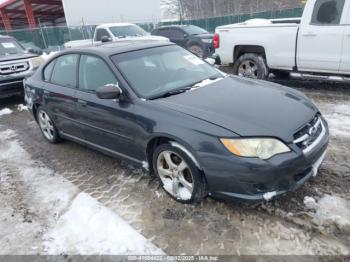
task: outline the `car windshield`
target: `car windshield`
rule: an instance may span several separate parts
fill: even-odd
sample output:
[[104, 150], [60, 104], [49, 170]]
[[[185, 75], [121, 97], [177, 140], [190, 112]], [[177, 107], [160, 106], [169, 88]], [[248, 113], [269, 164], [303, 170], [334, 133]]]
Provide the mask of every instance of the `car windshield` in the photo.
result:
[[120, 54], [113, 56], [112, 60], [128, 81], [136, 93], [141, 97], [149, 99], [157, 98], [170, 92], [176, 92], [192, 86], [205, 80], [223, 77], [219, 70], [211, 66], [202, 60], [186, 50], [175, 45], [166, 46], [147, 49]]
[[3, 56], [14, 54], [23, 54], [25, 51], [25, 49], [19, 44], [15, 41], [9, 38], [10, 39], [0, 39], [0, 55]]
[[190, 25], [191, 26], [186, 26], [182, 28], [187, 34], [192, 35], [208, 34], [208, 31], [205, 30], [199, 27]]
[[147, 32], [143, 30], [143, 29], [136, 25], [127, 25], [125, 26], [114, 26], [109, 28], [115, 37], [128, 37], [143, 36], [147, 35]]

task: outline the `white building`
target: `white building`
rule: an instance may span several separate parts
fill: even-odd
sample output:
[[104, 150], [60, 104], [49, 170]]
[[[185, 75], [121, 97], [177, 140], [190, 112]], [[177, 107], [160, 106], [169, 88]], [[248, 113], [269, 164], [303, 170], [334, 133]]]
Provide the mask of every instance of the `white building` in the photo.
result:
[[161, 16], [160, 5], [160, 0], [62, 0], [67, 26], [95, 25], [103, 23], [124, 22], [140, 23], [147, 22], [155, 22], [159, 21]]

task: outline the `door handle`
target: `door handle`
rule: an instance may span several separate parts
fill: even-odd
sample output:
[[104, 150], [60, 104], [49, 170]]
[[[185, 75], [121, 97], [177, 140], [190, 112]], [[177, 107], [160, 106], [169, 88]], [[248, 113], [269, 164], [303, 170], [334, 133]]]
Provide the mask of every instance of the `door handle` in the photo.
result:
[[78, 100], [77, 102], [83, 106], [86, 106], [87, 105], [87, 101], [79, 99]]
[[317, 36], [317, 34], [312, 32], [308, 32], [308, 33], [303, 34], [303, 36], [308, 37], [313, 37]]

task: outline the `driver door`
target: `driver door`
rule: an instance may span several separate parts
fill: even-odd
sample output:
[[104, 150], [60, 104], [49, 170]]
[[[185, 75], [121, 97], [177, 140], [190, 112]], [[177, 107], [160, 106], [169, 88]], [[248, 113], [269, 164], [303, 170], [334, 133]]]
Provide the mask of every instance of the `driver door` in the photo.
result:
[[345, 12], [344, 11], [345, 0], [316, 0], [315, 3], [313, 12], [309, 17], [305, 17], [300, 27], [298, 42], [297, 61], [299, 70], [302, 71], [325, 72], [338, 73], [341, 60], [342, 47], [343, 41]]
[[79, 122], [86, 141], [104, 150], [123, 157], [133, 155], [135, 155], [135, 150], [133, 145], [135, 129], [133, 110], [135, 106], [126, 99], [120, 100], [111, 100], [99, 99], [96, 95], [96, 91], [99, 87], [110, 84], [118, 84], [118, 81], [114, 74], [105, 61], [98, 57], [90, 55], [82, 55], [80, 59], [79, 70], [79, 85], [76, 93], [78, 122]]

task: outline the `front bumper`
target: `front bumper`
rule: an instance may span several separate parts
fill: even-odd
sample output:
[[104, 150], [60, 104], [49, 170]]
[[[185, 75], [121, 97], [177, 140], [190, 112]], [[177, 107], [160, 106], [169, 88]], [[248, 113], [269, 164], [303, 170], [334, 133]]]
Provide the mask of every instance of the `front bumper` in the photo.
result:
[[32, 75], [33, 71], [29, 71], [27, 72], [22, 74], [18, 74], [5, 76], [0, 76], [0, 98], [5, 98], [17, 95], [23, 95], [24, 93], [23, 84], [23, 80], [31, 75]]
[[236, 199], [246, 201], [258, 201], [269, 200], [274, 197], [278, 196], [297, 189], [307, 182], [311, 177], [316, 176], [318, 169], [324, 158], [329, 141], [329, 132], [327, 126], [326, 132], [314, 149], [306, 155], [294, 144], [290, 145], [292, 151], [288, 153], [278, 155], [268, 160], [263, 160], [255, 158], [243, 158], [232, 155], [223, 155], [201, 152], [197, 152], [204, 172], [207, 180], [210, 195], [216, 198], [231, 200]]

